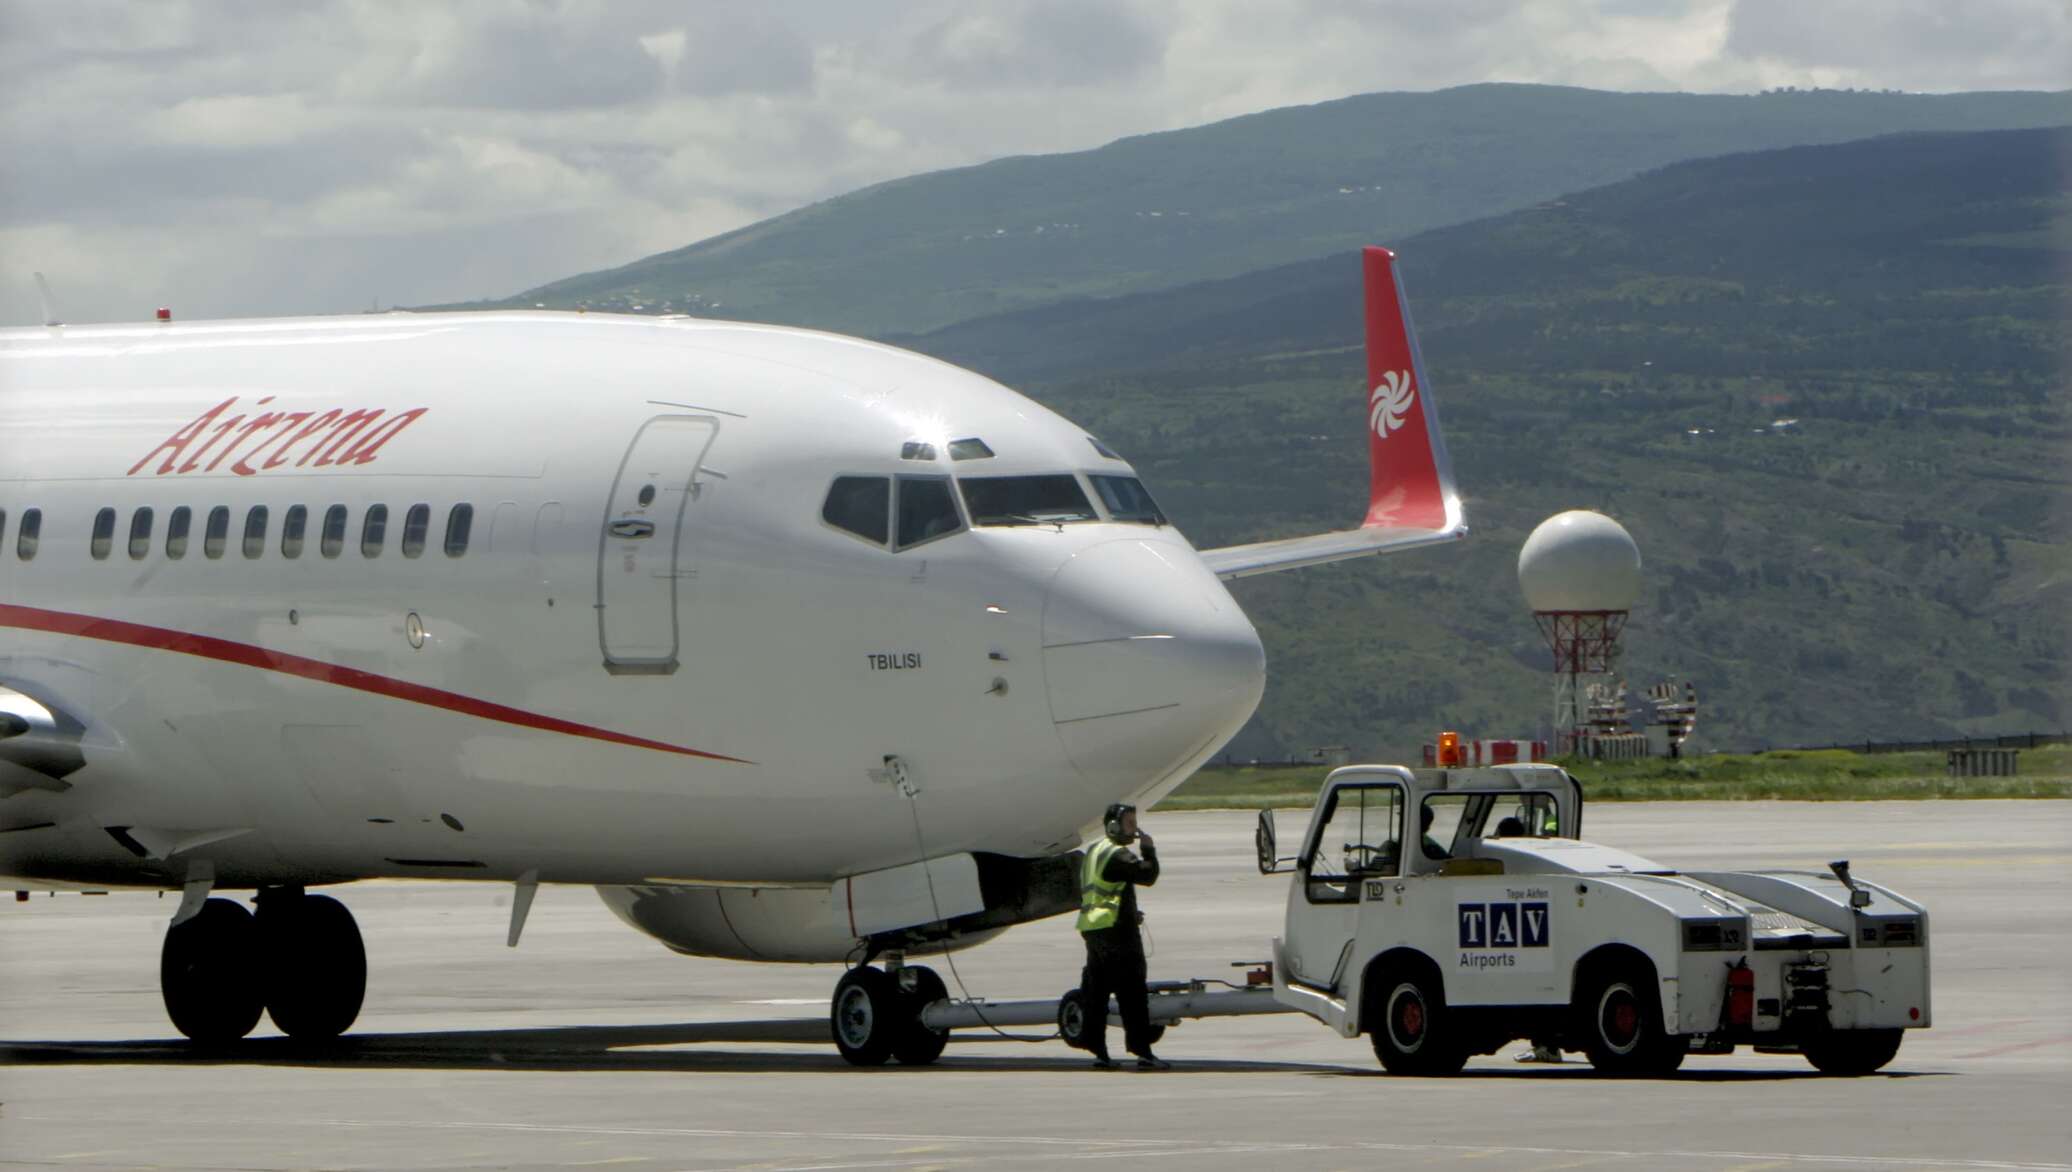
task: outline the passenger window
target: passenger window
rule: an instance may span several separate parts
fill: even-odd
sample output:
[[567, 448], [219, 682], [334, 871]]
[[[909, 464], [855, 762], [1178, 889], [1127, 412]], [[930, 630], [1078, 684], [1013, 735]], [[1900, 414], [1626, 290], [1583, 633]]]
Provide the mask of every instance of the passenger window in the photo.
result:
[[823, 506], [823, 521], [880, 546], [888, 540], [891, 479], [885, 477], [852, 477], [836, 477]]
[[1068, 474], [1012, 477], [964, 477], [959, 482], [972, 523], [983, 526], [995, 526], [1093, 521], [1096, 515], [1076, 477]]
[[369, 506], [364, 516], [361, 540], [361, 551], [364, 557], [372, 558], [380, 556], [385, 539], [386, 522], [388, 511], [385, 505], [376, 504]]
[[307, 507], [300, 505], [296, 505], [288, 508], [285, 514], [281, 540], [281, 554], [286, 558], [299, 558], [304, 545], [307, 520]]
[[1395, 786], [1343, 787], [1334, 792], [1313, 852], [1305, 863], [1307, 896], [1311, 903], [1358, 902], [1360, 882], [1365, 878], [1397, 875], [1400, 863], [1400, 836], [1399, 791]]
[[898, 479], [897, 518], [897, 547], [903, 549], [960, 531], [963, 527], [947, 477], [915, 477], [903, 476]]
[[115, 510], [111, 508], [102, 508], [97, 512], [92, 528], [90, 549], [92, 557], [96, 560], [106, 560], [111, 547], [116, 517]]
[[429, 523], [430, 509], [428, 505], [419, 503], [407, 509], [401, 544], [401, 553], [407, 558], [415, 558], [421, 555], [425, 545]]
[[204, 555], [210, 559], [218, 559], [222, 557], [226, 546], [231, 511], [226, 506], [216, 506], [210, 510], [205, 530], [204, 543]]
[[1163, 525], [1168, 521], [1136, 477], [1108, 475], [1090, 475], [1090, 479], [1113, 520], [1123, 522]]
[[166, 555], [169, 560], [177, 560], [184, 558], [188, 545], [192, 513], [188, 506], [178, 506], [169, 514], [166, 538]]
[[40, 508], [29, 508], [24, 511], [18, 524], [16, 549], [19, 559], [23, 561], [33, 560], [36, 555], [40, 541], [40, 531], [41, 513]]
[[4, 542], [6, 527], [7, 514], [5, 509], [0, 509], [0, 548], [4, 548]]
[[335, 504], [326, 509], [320, 540], [320, 553], [327, 559], [336, 559], [342, 550], [348, 527], [348, 511], [346, 506]]
[[128, 554], [132, 560], [141, 560], [149, 554], [154, 517], [152, 508], [140, 507], [133, 513], [128, 540]]
[[449, 512], [443, 548], [447, 557], [456, 558], [463, 556], [467, 551], [472, 523], [473, 508], [471, 504], [455, 504]]
[[248, 559], [256, 559], [262, 556], [264, 552], [269, 521], [267, 506], [253, 506], [248, 512], [245, 524], [242, 546], [243, 556]]

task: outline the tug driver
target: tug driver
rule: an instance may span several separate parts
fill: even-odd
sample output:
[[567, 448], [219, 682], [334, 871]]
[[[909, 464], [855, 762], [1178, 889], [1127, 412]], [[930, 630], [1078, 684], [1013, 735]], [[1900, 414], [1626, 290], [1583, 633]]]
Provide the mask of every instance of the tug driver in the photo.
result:
[[[1086, 848], [1081, 873], [1082, 906], [1076, 925], [1086, 945], [1086, 962], [1081, 981], [1085, 1012], [1085, 1035], [1097, 1069], [1115, 1069], [1106, 1047], [1107, 1003], [1113, 993], [1124, 1024], [1127, 1051], [1136, 1056], [1139, 1070], [1166, 1070], [1170, 1064], [1152, 1054], [1146, 980], [1146, 961], [1139, 929], [1140, 919], [1134, 888], [1136, 884], [1154, 885], [1161, 871], [1152, 837], [1138, 831], [1136, 809], [1116, 802], [1104, 814], [1105, 837]], [[1131, 842], [1139, 843], [1142, 859], [1127, 848]]]

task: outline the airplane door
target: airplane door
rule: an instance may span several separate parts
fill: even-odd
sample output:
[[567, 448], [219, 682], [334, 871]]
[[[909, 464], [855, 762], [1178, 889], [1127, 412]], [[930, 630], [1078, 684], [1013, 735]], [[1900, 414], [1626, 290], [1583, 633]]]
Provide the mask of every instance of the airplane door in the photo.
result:
[[683, 531], [690, 505], [697, 495], [697, 472], [717, 430], [717, 422], [709, 417], [657, 416], [644, 424], [631, 443], [614, 479], [600, 539], [597, 606], [604, 665], [611, 674], [666, 675], [676, 671], [679, 640], [678, 582], [691, 568]]

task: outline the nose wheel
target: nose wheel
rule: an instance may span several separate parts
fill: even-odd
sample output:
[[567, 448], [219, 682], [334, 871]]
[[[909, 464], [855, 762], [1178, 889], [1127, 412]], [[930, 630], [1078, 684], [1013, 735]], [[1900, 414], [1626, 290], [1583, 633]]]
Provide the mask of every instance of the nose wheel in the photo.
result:
[[894, 1058], [903, 1065], [928, 1065], [938, 1058], [948, 1042], [948, 1031], [931, 1030], [920, 1021], [921, 1010], [929, 1003], [947, 997], [947, 989], [938, 974], [924, 966], [907, 966], [894, 973], [866, 965], [849, 970], [838, 982], [830, 1006], [831, 1033], [842, 1057], [854, 1066], [879, 1066]]

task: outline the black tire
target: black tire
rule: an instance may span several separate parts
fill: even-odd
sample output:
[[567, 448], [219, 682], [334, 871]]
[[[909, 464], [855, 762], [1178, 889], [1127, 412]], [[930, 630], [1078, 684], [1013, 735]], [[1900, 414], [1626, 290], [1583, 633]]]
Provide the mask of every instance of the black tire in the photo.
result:
[[843, 1058], [851, 1064], [859, 1066], [880, 1066], [889, 1059], [899, 1032], [902, 1007], [896, 982], [890, 975], [876, 968], [864, 966], [849, 970], [838, 983], [831, 1000], [830, 1023], [834, 1040]]
[[366, 957], [363, 939], [348, 908], [329, 896], [262, 895], [257, 919], [264, 960], [266, 1008], [276, 1027], [289, 1036], [306, 1042], [334, 1039], [352, 1025], [363, 1003], [366, 983]]
[[1066, 992], [1059, 1002], [1057, 1026], [1060, 1037], [1069, 1047], [1081, 1050], [1090, 1050], [1085, 1031], [1087, 1022], [1086, 995], [1082, 989], [1075, 988]]
[[169, 928], [162, 946], [160, 976], [162, 996], [173, 1025], [183, 1035], [201, 1044], [223, 1044], [242, 1038], [256, 1025], [263, 1010], [257, 931], [253, 917], [241, 904], [227, 899], [207, 899], [196, 916]]
[[[949, 1039], [949, 1031], [934, 1031], [921, 1023], [919, 1013], [929, 1003], [947, 998], [947, 987], [935, 971], [924, 966], [910, 966], [902, 973], [900, 1030], [893, 1043], [891, 1056], [903, 1065], [919, 1066], [934, 1063], [943, 1052]], [[910, 972], [911, 988], [905, 987]]]
[[1369, 1033], [1374, 1051], [1382, 1066], [1391, 1074], [1419, 1076], [1443, 1076], [1458, 1073], [1466, 1063], [1467, 1049], [1455, 1035], [1454, 1023], [1445, 1006], [1442, 981], [1428, 966], [1419, 965], [1382, 971], [1376, 975], [1378, 985], [1368, 1000], [1373, 1009]]
[[[1060, 999], [1057, 1026], [1060, 1037], [1067, 1045], [1077, 1049], [1090, 1050], [1085, 1034], [1087, 1011], [1087, 994], [1081, 989], [1076, 988], [1069, 991]], [[1147, 1027], [1146, 1045], [1157, 1046], [1164, 1036], [1167, 1028], [1167, 1023], [1152, 1023]], [[1111, 1014], [1108, 1020], [1113, 1023], [1115, 1016]]]
[[1651, 967], [1635, 961], [1621, 960], [1595, 966], [1578, 984], [1575, 1004], [1577, 1034], [1592, 1066], [1601, 1073], [1630, 1076], [1657, 1076], [1675, 1072], [1688, 1052], [1689, 1038], [1665, 1032], [1657, 984]]
[[1897, 1028], [1829, 1030], [1807, 1040], [1802, 1047], [1802, 1055], [1820, 1072], [1837, 1076], [1859, 1076], [1873, 1073], [1888, 1064], [1896, 1055], [1904, 1036], [1904, 1030]]

